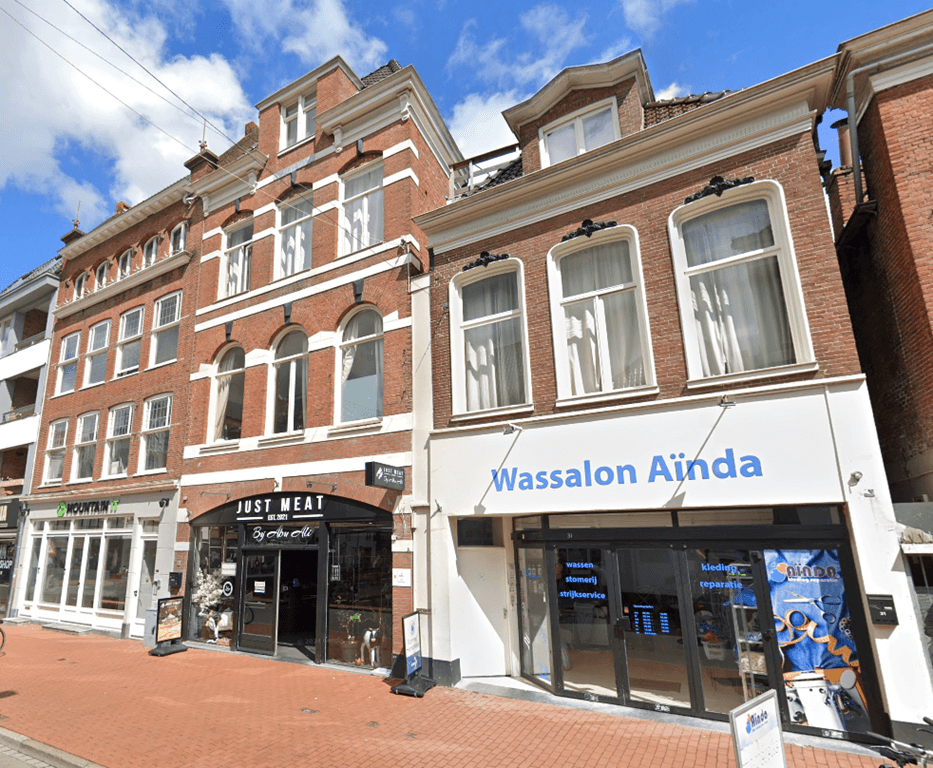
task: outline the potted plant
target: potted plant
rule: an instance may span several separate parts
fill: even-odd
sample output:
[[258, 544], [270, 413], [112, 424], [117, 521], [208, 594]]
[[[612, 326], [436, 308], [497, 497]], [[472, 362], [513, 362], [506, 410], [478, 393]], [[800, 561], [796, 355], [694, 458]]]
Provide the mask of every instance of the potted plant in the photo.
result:
[[359, 655], [359, 639], [358, 635], [362, 621], [362, 616], [360, 612], [355, 612], [349, 609], [343, 609], [336, 612], [335, 616], [336, 622], [343, 632], [343, 636], [338, 640], [339, 658], [346, 663], [355, 663]]

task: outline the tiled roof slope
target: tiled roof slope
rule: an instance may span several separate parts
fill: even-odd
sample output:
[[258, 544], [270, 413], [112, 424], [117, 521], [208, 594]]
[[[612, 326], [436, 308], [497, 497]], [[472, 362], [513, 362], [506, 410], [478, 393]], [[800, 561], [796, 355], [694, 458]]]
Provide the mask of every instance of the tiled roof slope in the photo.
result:
[[651, 102], [644, 105], [644, 117], [645, 127], [650, 127], [671, 118], [681, 115], [705, 104], [719, 99], [731, 92], [725, 90], [716, 93], [708, 92], [698, 95], [690, 95], [674, 99]]
[[56, 256], [17, 279], [7, 287], [0, 292], [0, 301], [2, 301], [6, 295], [12, 293], [30, 281], [45, 274], [58, 277], [61, 272], [61, 257], [57, 255]]
[[476, 188], [476, 192], [491, 188], [523, 176], [523, 168], [522, 157], [520, 155], [510, 163], [499, 170]]
[[371, 86], [385, 79], [396, 72], [400, 71], [402, 68], [397, 60], [391, 59], [388, 63], [365, 76], [361, 78], [364, 88]]

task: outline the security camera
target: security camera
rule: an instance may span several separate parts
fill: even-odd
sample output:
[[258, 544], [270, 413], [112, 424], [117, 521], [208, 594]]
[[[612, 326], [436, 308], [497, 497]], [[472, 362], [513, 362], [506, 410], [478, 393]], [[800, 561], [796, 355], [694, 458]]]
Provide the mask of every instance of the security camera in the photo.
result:
[[163, 498], [159, 500], [159, 504], [160, 508], [164, 508], [168, 506], [170, 500], [167, 498]]

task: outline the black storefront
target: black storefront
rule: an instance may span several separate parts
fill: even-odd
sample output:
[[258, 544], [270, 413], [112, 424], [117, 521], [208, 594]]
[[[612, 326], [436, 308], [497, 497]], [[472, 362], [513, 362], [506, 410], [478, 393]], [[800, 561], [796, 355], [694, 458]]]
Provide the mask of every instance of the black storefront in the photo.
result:
[[824, 506], [708, 511], [663, 511], [631, 514], [547, 515], [516, 519], [513, 536], [520, 605], [521, 668], [523, 677], [559, 695], [724, 720], [730, 710], [768, 689], [777, 690], [786, 728], [837, 738], [857, 738], [866, 730], [881, 731], [887, 727], [842, 508]]
[[239, 650], [283, 657], [391, 668], [392, 626], [392, 515], [384, 510], [332, 495], [313, 493], [275, 493], [232, 501], [192, 521], [192, 555], [189, 564], [187, 639], [231, 647]]

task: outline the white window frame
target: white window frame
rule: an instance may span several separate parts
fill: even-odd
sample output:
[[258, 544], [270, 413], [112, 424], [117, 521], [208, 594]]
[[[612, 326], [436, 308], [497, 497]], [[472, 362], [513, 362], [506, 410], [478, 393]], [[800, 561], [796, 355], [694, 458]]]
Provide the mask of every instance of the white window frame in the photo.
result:
[[[280, 204], [277, 211], [277, 217], [278, 229], [275, 268], [275, 279], [293, 275], [311, 268], [313, 257], [312, 241], [313, 237], [313, 194], [292, 198]], [[305, 255], [305, 264], [299, 266], [294, 263], [289, 263], [286, 251], [287, 240], [291, 231], [303, 228], [307, 225], [309, 227]], [[283, 222], [286, 210], [297, 210], [297, 205], [306, 203], [311, 204], [312, 212], [305, 215], [287, 224]]]
[[[280, 146], [282, 152], [299, 145], [305, 141], [314, 138], [316, 127], [316, 92], [303, 94], [295, 101], [291, 101], [281, 106], [281, 123]], [[295, 124], [295, 139], [289, 142], [289, 125], [293, 120]], [[310, 116], [311, 126], [307, 125]]]
[[[340, 180], [340, 219], [343, 232], [341, 238], [341, 255], [345, 256], [366, 249], [383, 242], [385, 238], [385, 171], [383, 161], [379, 160], [375, 163], [369, 163], [350, 172]], [[375, 171], [378, 166], [382, 171], [379, 184], [351, 197], [345, 196], [348, 183], [359, 177]], [[348, 213], [348, 206], [358, 201], [362, 201], [367, 226], [363, 229], [367, 235], [356, 240], [353, 236], [353, 226]], [[368, 225], [371, 220], [371, 209], [377, 196], [382, 209], [382, 230], [371, 232]]]
[[[672, 212], [668, 222], [688, 374], [688, 387], [760, 378], [815, 369], [816, 365], [790, 227], [785, 197], [781, 185], [774, 180], [762, 180], [726, 190], [720, 197], [711, 195], [681, 206]], [[747, 262], [776, 255], [796, 361], [792, 364], [719, 375], [705, 375], [703, 371], [690, 284], [690, 276], [706, 271]], [[763, 200], [767, 203], [774, 241], [773, 246], [727, 258], [698, 267], [688, 268], [682, 228], [690, 220], [719, 209], [754, 200]]]
[[[149, 367], [169, 364], [177, 360], [178, 345], [180, 332], [182, 301], [182, 291], [177, 291], [162, 297], [155, 302], [153, 316], [149, 352], [150, 357]], [[157, 363], [156, 359], [160, 339], [167, 334], [175, 333], [175, 354], [170, 358]], [[174, 318], [163, 322], [162, 317], [163, 304], [176, 297]]]
[[73, 300], [78, 300], [85, 296], [88, 291], [87, 286], [88, 274], [84, 272], [74, 278], [74, 289]]
[[[298, 434], [307, 428], [309, 353], [308, 337], [302, 328], [292, 326], [280, 334], [273, 345], [269, 355], [268, 400], [266, 424], [266, 435], [274, 435]], [[287, 428], [283, 431], [275, 432], [277, 385], [277, 376], [279, 367], [289, 366], [289, 389], [286, 419]], [[276, 358], [276, 352], [279, 347], [291, 333], [301, 333], [305, 338], [305, 348], [303, 352], [280, 358]], [[302, 409], [301, 420], [302, 428], [297, 430], [292, 428], [295, 421], [296, 393], [296, 384], [303, 384]], [[305, 370], [302, 382], [298, 382], [296, 365], [303, 357], [305, 362]]]
[[188, 221], [182, 221], [172, 230], [170, 238], [170, 251], [171, 255], [175, 255], [184, 252], [186, 249], [188, 226]]
[[14, 351], [15, 345], [15, 341], [13, 331], [13, 316], [8, 316], [0, 320], [0, 356], [3, 356]]
[[[508, 258], [488, 264], [486, 267], [478, 266], [457, 274], [449, 284], [451, 342], [452, 410], [454, 416], [474, 415], [482, 413], [506, 413], [529, 410], [533, 405], [524, 276], [524, 266], [520, 259]], [[466, 390], [465, 332], [471, 328], [504, 320], [517, 317], [520, 321], [523, 350], [524, 402], [484, 409], [480, 408], [468, 410]], [[516, 272], [518, 307], [506, 313], [501, 313], [465, 323], [463, 319], [462, 302], [462, 290], [466, 286], [508, 272]]]
[[[240, 438], [225, 438], [218, 433], [226, 414], [220, 411], [220, 404], [219, 389], [222, 382], [241, 374], [244, 378], [244, 402], [245, 400], [245, 380], [246, 364], [245, 351], [241, 344], [230, 344], [222, 349], [216, 357], [212, 368], [211, 397], [209, 410], [207, 443], [225, 442], [232, 443]], [[221, 371], [221, 365], [226, 356], [238, 349], [244, 354], [244, 365], [240, 368], [236, 368], [226, 371]], [[241, 418], [241, 436], [242, 434], [242, 416]]]
[[110, 261], [104, 261], [95, 269], [95, 291], [104, 288], [108, 283]]
[[[358, 421], [366, 421], [381, 420], [384, 414], [385, 394], [385, 373], [384, 369], [385, 353], [384, 343], [385, 333], [385, 319], [376, 307], [372, 305], [365, 305], [346, 317], [336, 337], [338, 346], [336, 358], [337, 369], [335, 376], [335, 424], [351, 424]], [[377, 414], [354, 419], [344, 419], [344, 399], [345, 395], [344, 362], [350, 348], [370, 344], [376, 342], [382, 342], [382, 366], [381, 399], [377, 406]], [[348, 340], [344, 339], [352, 319], [365, 312], [372, 312], [379, 316], [382, 323], [382, 329], [377, 333]]]
[[[84, 387], [92, 386], [106, 381], [107, 369], [107, 357], [109, 350], [109, 338], [111, 321], [107, 320], [93, 326], [89, 329], [84, 368]], [[95, 359], [104, 356], [104, 369], [103, 376], [97, 381], [90, 381]], [[102, 344], [98, 338], [100, 330], [103, 334]]]
[[[558, 401], [588, 401], [623, 395], [637, 395], [656, 388], [655, 371], [638, 234], [634, 227], [627, 225], [618, 225], [595, 232], [590, 237], [580, 236], [554, 246], [547, 256], [549, 295], [558, 395]], [[628, 292], [634, 293], [644, 367], [644, 383], [633, 387], [612, 388], [603, 303], [606, 296]], [[564, 299], [563, 292], [561, 261], [567, 257], [594, 246], [627, 242], [633, 281], [606, 289], [599, 289]], [[574, 393], [570, 373], [570, 362], [566, 333], [566, 305], [588, 300], [593, 300], [596, 306], [597, 343], [599, 347], [600, 377], [602, 385], [599, 391], [588, 393]]]
[[[99, 425], [99, 414], [94, 412], [78, 415], [73, 452], [73, 463], [70, 480], [74, 482], [88, 481], [93, 479], [94, 467], [96, 460], [96, 449]], [[81, 463], [81, 453], [89, 450], [93, 451], [90, 475], [79, 475], [79, 470]], [[93, 419], [93, 427], [92, 434], [85, 439], [85, 423]]]
[[129, 276], [132, 272], [132, 265], [133, 253], [131, 249], [124, 252], [119, 258], [117, 280], [121, 280]]
[[[102, 478], [121, 477], [126, 477], [129, 469], [129, 456], [132, 445], [132, 425], [135, 406], [131, 403], [124, 403], [113, 407], [109, 410], [107, 436], [102, 473]], [[114, 445], [126, 440], [127, 448], [126, 470], [121, 473], [111, 473]], [[117, 432], [117, 414], [128, 410], [126, 421], [126, 431]]]
[[[65, 394], [75, 391], [77, 384], [77, 372], [79, 355], [81, 331], [79, 331], [62, 337], [56, 387], [56, 394]], [[70, 388], [64, 390], [65, 382], [66, 370], [73, 366], [74, 370], [73, 380]], [[73, 345], [73, 350], [68, 348]]]
[[[224, 248], [222, 264], [220, 275], [219, 298], [229, 298], [249, 291], [251, 266], [251, 253], [255, 232], [253, 218], [224, 232]], [[235, 245], [231, 246], [230, 242], [233, 236], [246, 228], [252, 229], [249, 239]]]
[[[114, 373], [114, 378], [119, 378], [136, 373], [142, 368], [141, 348], [145, 315], [144, 307], [136, 307], [123, 313], [120, 318], [119, 333]], [[126, 347], [137, 342], [140, 347], [138, 364], [134, 367], [124, 367], [123, 362]], [[135, 313], [139, 313], [139, 324], [138, 331], [131, 335], [127, 335], [126, 328], [128, 318]]]
[[583, 129], [583, 119], [608, 108], [613, 118], [610, 122], [613, 129], [613, 139], [605, 143], [610, 143], [621, 138], [621, 131], [617, 98], [613, 96], [582, 108], [551, 122], [540, 128], [538, 132], [540, 157], [542, 169], [553, 164], [550, 159], [547, 141], [549, 135], [558, 130], [572, 123], [574, 125], [577, 149], [576, 156], [592, 151], [585, 148]]
[[156, 263], [158, 256], [159, 236], [154, 236], [147, 241], [143, 251], [143, 258], [142, 267], [144, 268], [152, 266]]
[[[163, 472], [167, 471], [168, 459], [168, 450], [172, 421], [173, 394], [169, 393], [149, 398], [144, 403], [144, 418], [141, 433], [138, 474]], [[165, 465], [146, 468], [149, 442], [162, 433], [167, 434], [165, 448]], [[164, 423], [153, 424], [153, 408], [160, 402], [167, 402], [164, 418]]]
[[[67, 444], [68, 418], [51, 422], [48, 431], [45, 467], [44, 474], [44, 484], [60, 484], [63, 480], [64, 475], [66, 448]], [[50, 473], [52, 461], [56, 455], [60, 458], [61, 474], [53, 478]]]

